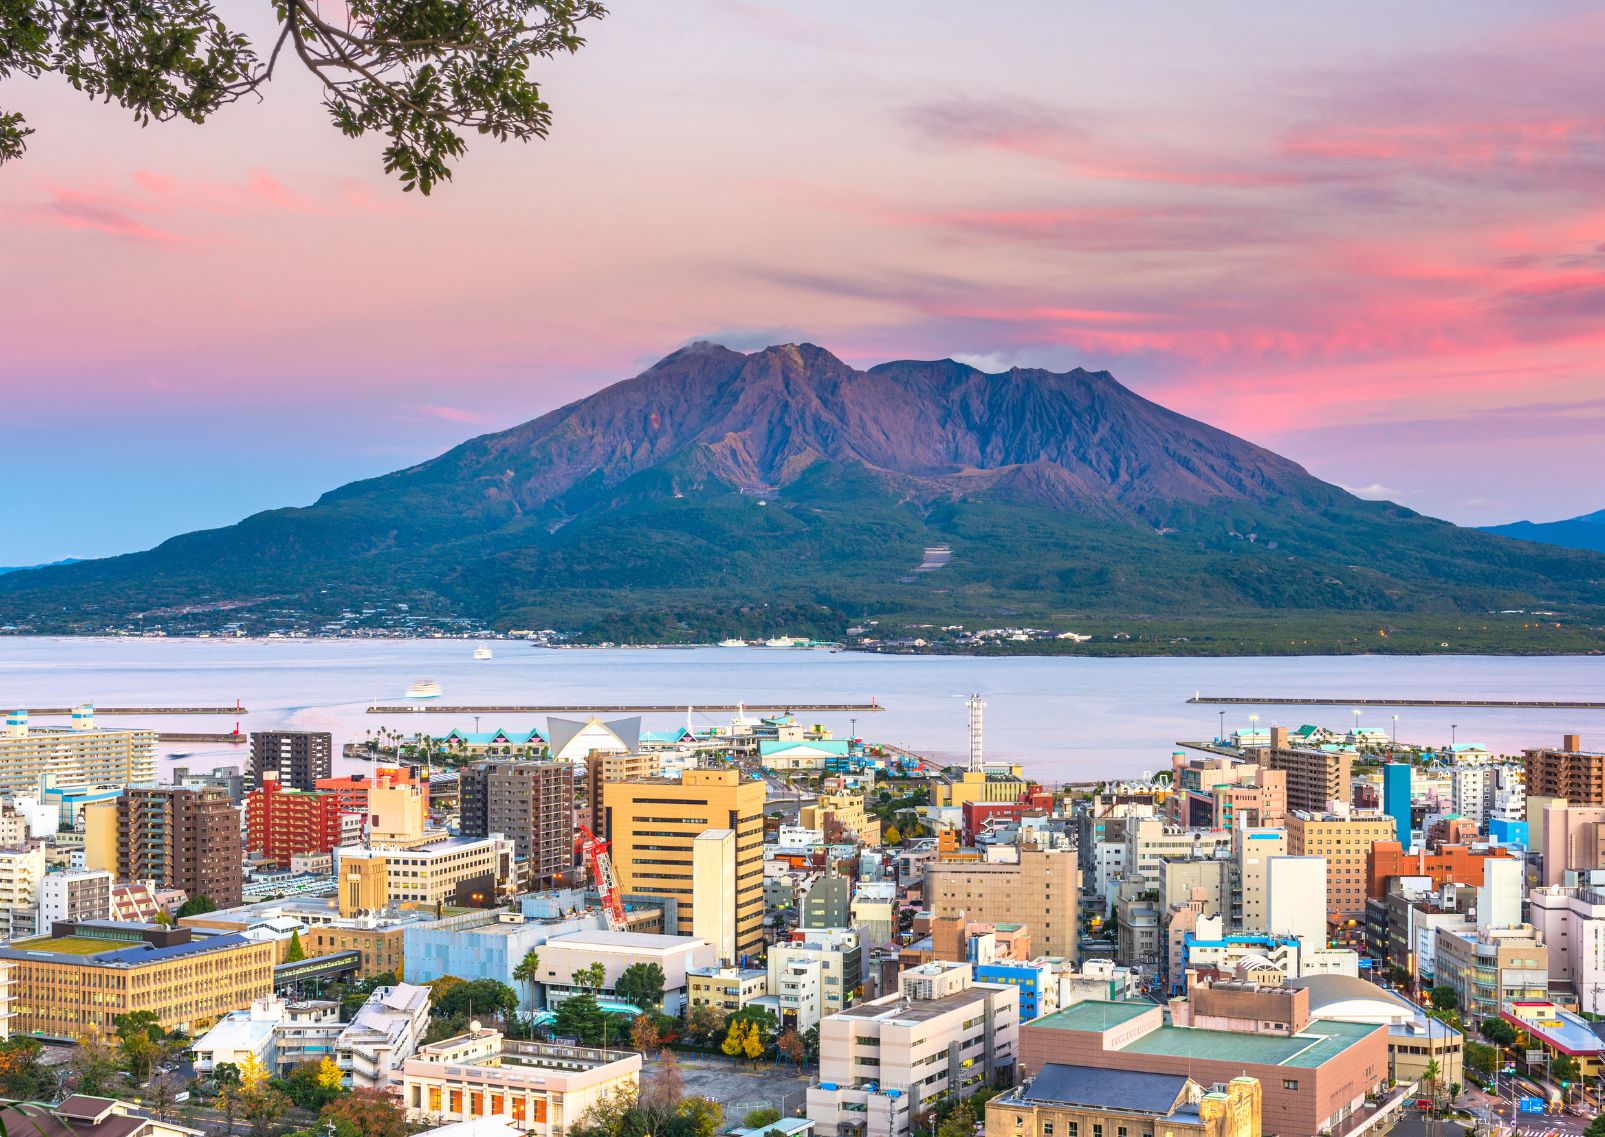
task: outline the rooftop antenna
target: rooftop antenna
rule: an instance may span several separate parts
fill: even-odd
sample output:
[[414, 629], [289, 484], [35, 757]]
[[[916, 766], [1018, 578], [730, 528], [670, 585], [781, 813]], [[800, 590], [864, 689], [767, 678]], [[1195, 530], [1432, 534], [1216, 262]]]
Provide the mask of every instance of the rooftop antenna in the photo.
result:
[[967, 702], [969, 711], [970, 759], [970, 771], [975, 772], [984, 772], [982, 736], [984, 702], [978, 692], [970, 696]]

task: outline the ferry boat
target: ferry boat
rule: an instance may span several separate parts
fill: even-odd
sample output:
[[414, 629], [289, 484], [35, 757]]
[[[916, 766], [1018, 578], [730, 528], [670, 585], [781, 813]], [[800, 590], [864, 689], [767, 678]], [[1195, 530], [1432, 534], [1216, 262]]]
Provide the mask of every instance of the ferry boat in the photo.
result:
[[748, 646], [747, 641], [740, 639], [726, 639], [719, 641], [717, 646], [724, 648], [743, 648]]
[[406, 697], [410, 699], [427, 699], [440, 697], [443, 692], [440, 684], [432, 679], [422, 679], [411, 684], [406, 691]]
[[489, 647], [481, 646], [474, 649], [473, 656], [474, 660], [487, 660], [493, 658], [492, 650]]

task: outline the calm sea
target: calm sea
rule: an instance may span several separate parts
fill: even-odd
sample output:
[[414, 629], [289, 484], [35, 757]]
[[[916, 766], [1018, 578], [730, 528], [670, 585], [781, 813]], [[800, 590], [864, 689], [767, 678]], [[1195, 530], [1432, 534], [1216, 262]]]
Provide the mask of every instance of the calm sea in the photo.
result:
[[[1091, 659], [899, 657], [773, 649], [545, 650], [510, 641], [493, 642], [494, 659], [477, 662], [467, 641], [268, 641], [0, 638], [0, 707], [64, 706], [87, 700], [102, 705], [233, 705], [237, 698], [251, 713], [240, 718], [241, 730], [275, 727], [331, 730], [337, 742], [358, 741], [378, 725], [442, 732], [476, 724], [442, 715], [374, 716], [364, 712], [372, 701], [400, 701], [408, 684], [423, 677], [438, 680], [451, 704], [670, 704], [688, 707], [695, 726], [728, 720], [729, 714], [695, 710], [699, 703], [769, 702], [836, 703], [878, 702], [886, 711], [856, 716], [858, 734], [955, 761], [968, 754], [965, 696], [976, 691], [984, 696], [986, 757], [1022, 761], [1032, 775], [1051, 781], [1126, 776], [1166, 767], [1175, 740], [1214, 737], [1221, 723], [1218, 710], [1184, 703], [1196, 691], [1217, 695], [1605, 700], [1605, 657], [1389, 657], [1095, 660]], [[1392, 729], [1395, 710], [1400, 740], [1442, 744], [1452, 735], [1510, 753], [1525, 745], [1558, 743], [1563, 731], [1580, 731], [1586, 746], [1605, 749], [1605, 711], [1374, 709], [1359, 715], [1360, 724]], [[1258, 712], [1261, 724], [1318, 722], [1345, 730], [1356, 718], [1349, 707], [1261, 707], [1231, 707], [1224, 718], [1228, 732]], [[193, 750], [184, 764], [203, 768], [240, 759], [237, 746], [170, 744], [164, 750]], [[139, 719], [166, 730], [228, 731], [234, 718]], [[526, 729], [543, 724], [538, 716], [508, 716], [479, 726]], [[687, 720], [684, 712], [648, 716], [647, 727], [668, 727]], [[853, 715], [810, 715], [845, 735]]]

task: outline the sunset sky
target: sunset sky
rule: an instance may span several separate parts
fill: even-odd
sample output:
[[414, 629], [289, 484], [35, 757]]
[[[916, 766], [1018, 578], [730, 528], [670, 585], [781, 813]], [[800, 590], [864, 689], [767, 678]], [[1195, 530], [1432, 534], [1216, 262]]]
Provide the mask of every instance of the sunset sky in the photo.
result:
[[379, 142], [341, 138], [299, 76], [203, 125], [138, 126], [52, 80], [0, 84], [0, 106], [25, 112], [38, 132], [26, 159], [0, 168], [0, 385], [6, 397], [0, 476], [9, 490], [0, 565], [128, 551], [429, 457], [467, 436], [512, 425], [637, 371], [685, 342], [708, 337], [741, 349], [806, 338], [855, 363], [951, 356], [997, 371], [1015, 365], [1107, 369], [1143, 395], [1282, 452], [1328, 480], [1466, 524], [1554, 518], [1605, 508], [1605, 17], [1585, 4], [1438, 0], [1284, 4], [949, 3], [944, 0], [617, 0], [581, 54], [545, 68], [556, 121], [550, 141], [524, 146], [473, 142], [454, 179], [428, 200], [404, 194], [378, 170]]

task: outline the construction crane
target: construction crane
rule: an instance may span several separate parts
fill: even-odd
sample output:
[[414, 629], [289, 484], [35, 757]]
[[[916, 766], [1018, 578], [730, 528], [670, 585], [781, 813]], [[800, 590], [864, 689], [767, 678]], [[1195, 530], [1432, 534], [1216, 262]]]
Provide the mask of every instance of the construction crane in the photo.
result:
[[582, 851], [589, 865], [609, 927], [613, 932], [626, 930], [625, 912], [617, 880], [611, 862], [608, 842], [598, 837], [585, 826], [580, 824], [579, 831], [582, 841]]

